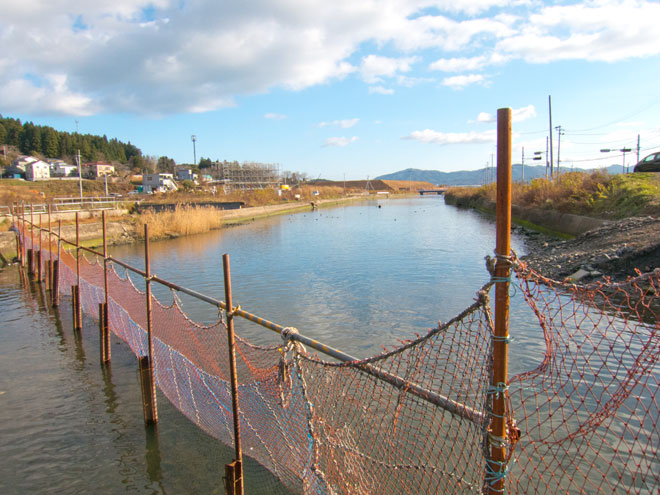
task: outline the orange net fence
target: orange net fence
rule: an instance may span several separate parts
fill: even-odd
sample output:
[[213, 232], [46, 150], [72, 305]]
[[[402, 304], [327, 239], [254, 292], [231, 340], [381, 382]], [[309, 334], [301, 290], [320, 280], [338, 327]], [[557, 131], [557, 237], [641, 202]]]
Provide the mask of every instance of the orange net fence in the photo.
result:
[[[488, 292], [494, 280], [478, 291], [473, 304], [450, 321], [369, 359], [341, 363], [322, 359], [286, 334], [281, 342], [269, 347], [254, 345], [238, 337], [237, 349], [239, 417], [244, 453], [270, 471], [290, 494], [427, 494], [486, 493], [497, 480], [505, 479], [505, 493], [657, 493], [660, 482], [658, 407], [660, 403], [660, 329], [657, 316], [660, 269], [620, 284], [601, 283], [583, 288], [548, 280], [514, 259], [517, 286], [536, 318], [546, 346], [536, 369], [513, 376], [506, 385], [491, 387], [493, 327]], [[226, 326], [222, 313], [216, 323], [202, 326], [188, 318], [174, 298], [169, 306], [155, 300], [153, 311], [154, 366], [157, 386], [173, 405], [208, 434], [233, 446], [232, 416]], [[147, 355], [145, 294], [108, 262], [109, 325], [114, 334], [126, 342], [137, 356]], [[80, 294], [84, 312], [96, 318], [104, 297], [104, 263], [80, 258]], [[492, 398], [499, 393], [508, 397], [506, 459], [498, 473], [488, 466], [490, 446], [498, 440], [489, 435]], [[59, 285], [64, 295], [77, 281], [76, 258], [62, 249]]]
[[516, 263], [514, 267], [525, 299], [536, 316], [545, 341], [545, 351], [537, 368], [509, 378], [510, 409], [521, 431], [520, 440], [514, 447], [515, 464], [510, 465], [507, 487], [508, 493], [623, 493], [650, 494], [660, 492], [660, 408], [660, 298], [660, 268], [620, 283], [599, 282], [584, 287], [546, 279], [522, 263]]

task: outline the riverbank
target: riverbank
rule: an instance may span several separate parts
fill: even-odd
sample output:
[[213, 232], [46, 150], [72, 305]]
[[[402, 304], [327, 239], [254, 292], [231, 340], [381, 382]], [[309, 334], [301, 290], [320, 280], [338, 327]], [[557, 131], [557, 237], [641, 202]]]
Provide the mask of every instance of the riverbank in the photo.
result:
[[[343, 198], [315, 200], [313, 204], [306, 202], [292, 202], [283, 204], [260, 206], [213, 212], [219, 216], [217, 228], [251, 222], [261, 218], [305, 211], [310, 211], [314, 208], [321, 208], [370, 199], [374, 196], [351, 196]], [[127, 215], [120, 220], [108, 221], [106, 226], [108, 243], [112, 245], [127, 244], [143, 240], [141, 233], [141, 224], [136, 228], [138, 222], [135, 217]], [[79, 229], [80, 240], [86, 247], [97, 247], [102, 245], [102, 226], [100, 222], [90, 223], [81, 223]], [[16, 256], [16, 241], [14, 232], [0, 232], [0, 253], [9, 261]], [[179, 237], [183, 234], [174, 230], [163, 230], [157, 235], [149, 237], [154, 241]], [[71, 241], [75, 240], [76, 233], [75, 225], [70, 224], [62, 226], [62, 237]]]
[[[585, 282], [603, 277], [619, 280], [636, 275], [636, 271], [649, 272], [660, 266], [660, 174], [644, 173], [610, 176], [603, 172], [586, 173], [574, 172], [564, 174], [552, 180], [534, 179], [528, 184], [512, 184], [512, 219], [527, 235], [530, 252], [524, 259], [535, 269], [547, 277], [558, 280], [568, 279], [574, 282]], [[444, 196], [448, 204], [494, 214], [495, 185], [491, 184], [477, 188], [451, 188]]]

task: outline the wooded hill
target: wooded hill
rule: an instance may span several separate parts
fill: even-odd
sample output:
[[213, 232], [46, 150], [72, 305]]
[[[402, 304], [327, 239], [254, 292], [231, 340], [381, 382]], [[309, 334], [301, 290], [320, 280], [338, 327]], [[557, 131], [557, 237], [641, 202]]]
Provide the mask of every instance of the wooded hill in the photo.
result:
[[0, 145], [14, 146], [22, 153], [28, 155], [39, 155], [49, 158], [60, 158], [71, 162], [79, 149], [83, 162], [105, 161], [139, 165], [142, 158], [142, 153], [140, 149], [130, 143], [124, 143], [116, 139], [109, 139], [105, 136], [62, 132], [47, 126], [35, 125], [31, 122], [21, 123], [20, 119], [11, 118], [0, 115]]

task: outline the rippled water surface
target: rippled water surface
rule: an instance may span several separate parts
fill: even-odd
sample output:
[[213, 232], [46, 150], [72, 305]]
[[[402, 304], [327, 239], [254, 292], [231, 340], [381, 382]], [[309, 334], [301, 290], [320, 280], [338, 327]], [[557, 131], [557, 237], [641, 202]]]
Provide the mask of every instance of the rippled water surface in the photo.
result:
[[[483, 258], [495, 248], [493, 219], [445, 205], [441, 196], [398, 200], [383, 200], [261, 220], [204, 235], [151, 243], [152, 272], [161, 277], [224, 300], [221, 254], [230, 253], [234, 304], [283, 325], [297, 327], [299, 331], [362, 358], [412, 335], [451, 318], [473, 302], [477, 289], [488, 280]], [[136, 360], [125, 345], [113, 340], [112, 366], [104, 373], [99, 365], [97, 323], [86, 319], [82, 340], [72, 334], [69, 299], [65, 298], [58, 312], [46, 307], [40, 288], [23, 280], [15, 267], [0, 272], [0, 302], [3, 322], [0, 336], [0, 493], [222, 493], [223, 465], [231, 461], [232, 451], [201, 432], [159, 396], [159, 428], [144, 429]], [[512, 324], [518, 332], [511, 372], [537, 364], [543, 349], [538, 332], [516, 294], [512, 304]], [[208, 322], [218, 318], [215, 308], [183, 296], [183, 307], [194, 320]], [[241, 323], [236, 331], [259, 343], [276, 342], [278, 335], [251, 324]], [[114, 247], [112, 255], [143, 268], [144, 246]], [[249, 464], [252, 479], [262, 485], [271, 475]], [[173, 298], [169, 291], [155, 286], [156, 297], [167, 303]], [[514, 249], [525, 250], [521, 239], [513, 238]], [[277, 483], [271, 480], [272, 492], [277, 493]]]

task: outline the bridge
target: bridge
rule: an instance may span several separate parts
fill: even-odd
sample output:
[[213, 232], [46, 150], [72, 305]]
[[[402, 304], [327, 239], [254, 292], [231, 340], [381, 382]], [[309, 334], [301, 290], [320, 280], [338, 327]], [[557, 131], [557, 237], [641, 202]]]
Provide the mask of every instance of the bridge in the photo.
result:
[[441, 195], [445, 193], [448, 188], [446, 187], [438, 187], [440, 188], [432, 189], [425, 189], [419, 190], [420, 197], [426, 194], [432, 194]]

